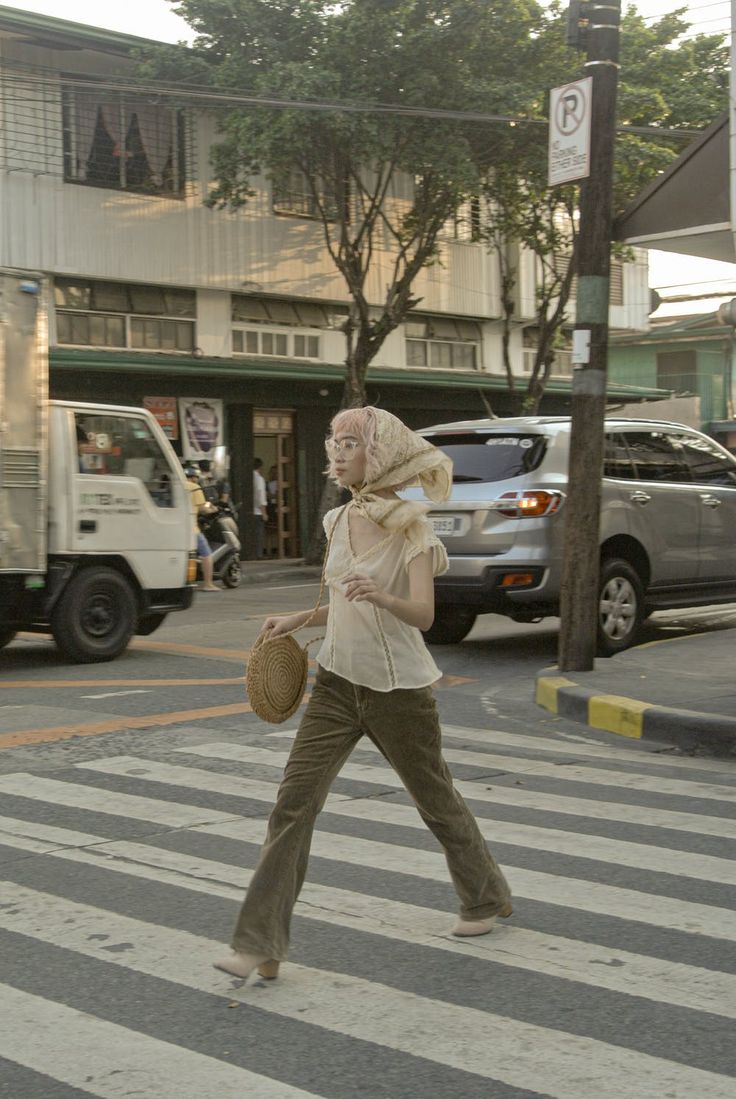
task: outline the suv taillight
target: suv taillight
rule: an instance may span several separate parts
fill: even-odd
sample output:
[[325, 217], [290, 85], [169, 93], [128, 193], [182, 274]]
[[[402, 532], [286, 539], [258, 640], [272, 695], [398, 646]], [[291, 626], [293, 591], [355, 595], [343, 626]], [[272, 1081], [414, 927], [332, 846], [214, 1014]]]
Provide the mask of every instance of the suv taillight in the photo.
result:
[[512, 491], [503, 494], [493, 504], [493, 508], [503, 516], [516, 519], [531, 517], [540, 517], [553, 514], [559, 510], [564, 500], [564, 494], [557, 491], [533, 490], [532, 491], [516, 492]]

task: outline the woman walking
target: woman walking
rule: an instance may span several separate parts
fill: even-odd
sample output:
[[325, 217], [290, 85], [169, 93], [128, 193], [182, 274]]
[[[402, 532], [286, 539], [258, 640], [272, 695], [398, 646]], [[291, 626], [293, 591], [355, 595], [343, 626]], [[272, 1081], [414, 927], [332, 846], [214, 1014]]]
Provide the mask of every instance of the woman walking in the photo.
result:
[[[291, 915], [305, 876], [314, 822], [341, 767], [364, 734], [377, 746], [406, 786], [422, 818], [442, 845], [460, 904], [460, 914], [452, 933], [462, 937], [491, 932], [496, 916], [511, 916], [510, 892], [504, 876], [488, 850], [473, 816], [456, 790], [441, 751], [441, 734], [431, 687], [441, 674], [425, 645], [420, 631], [428, 629], [434, 618], [433, 576], [447, 570], [447, 554], [426, 520], [427, 506], [398, 498], [396, 491], [418, 483], [432, 501], [447, 499], [452, 481], [452, 461], [385, 410], [368, 407], [341, 411], [334, 419], [327, 444], [330, 477], [352, 493], [350, 503], [325, 515], [325, 532], [332, 535], [325, 573], [331, 601], [311, 621], [328, 629], [318, 656], [316, 681], [287, 763], [261, 854], [236, 925], [230, 955], [215, 966], [243, 979], [256, 969], [264, 977], [273, 978], [288, 952]], [[274, 636], [297, 628], [311, 616], [307, 611], [266, 619], [262, 631]]]

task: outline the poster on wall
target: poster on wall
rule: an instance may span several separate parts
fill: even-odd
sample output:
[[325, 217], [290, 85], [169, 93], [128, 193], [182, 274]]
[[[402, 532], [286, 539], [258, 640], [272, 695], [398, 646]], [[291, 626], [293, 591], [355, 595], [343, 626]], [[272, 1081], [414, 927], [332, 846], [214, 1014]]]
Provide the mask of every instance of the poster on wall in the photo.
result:
[[175, 440], [179, 439], [177, 408], [177, 401], [175, 397], [143, 397], [143, 406], [153, 414], [169, 440]]
[[179, 412], [182, 442], [182, 457], [194, 460], [213, 459], [215, 447], [224, 445], [223, 401], [219, 399], [193, 398], [179, 398]]

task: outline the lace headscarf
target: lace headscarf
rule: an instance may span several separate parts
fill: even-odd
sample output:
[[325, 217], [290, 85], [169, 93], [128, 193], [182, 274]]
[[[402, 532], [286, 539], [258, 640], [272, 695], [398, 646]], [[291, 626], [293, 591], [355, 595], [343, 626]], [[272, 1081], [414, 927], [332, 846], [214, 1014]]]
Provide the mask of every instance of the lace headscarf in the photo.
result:
[[350, 506], [389, 532], [402, 531], [410, 542], [424, 550], [429, 547], [431, 534], [425, 519], [429, 506], [418, 501], [386, 498], [376, 494], [385, 490], [396, 490], [419, 485], [428, 499], [438, 503], [448, 498], [452, 487], [452, 461], [448, 456], [413, 431], [394, 415], [382, 409], [370, 406], [339, 413], [333, 422], [333, 430], [355, 430], [366, 446], [366, 480], [362, 486], [351, 486], [352, 500]]

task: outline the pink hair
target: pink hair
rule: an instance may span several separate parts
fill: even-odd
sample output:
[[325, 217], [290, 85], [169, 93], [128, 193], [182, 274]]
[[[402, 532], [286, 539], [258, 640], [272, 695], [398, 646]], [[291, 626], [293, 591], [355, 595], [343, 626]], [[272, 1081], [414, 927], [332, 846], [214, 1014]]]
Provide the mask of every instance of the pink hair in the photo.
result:
[[[366, 446], [366, 466], [365, 481], [369, 484], [378, 477], [380, 473], [388, 464], [389, 456], [382, 454], [377, 438], [377, 425], [376, 410], [372, 405], [360, 408], [349, 408], [338, 412], [331, 422], [330, 431], [333, 438], [337, 433], [353, 435]], [[333, 462], [329, 463], [328, 475], [335, 481]]]

